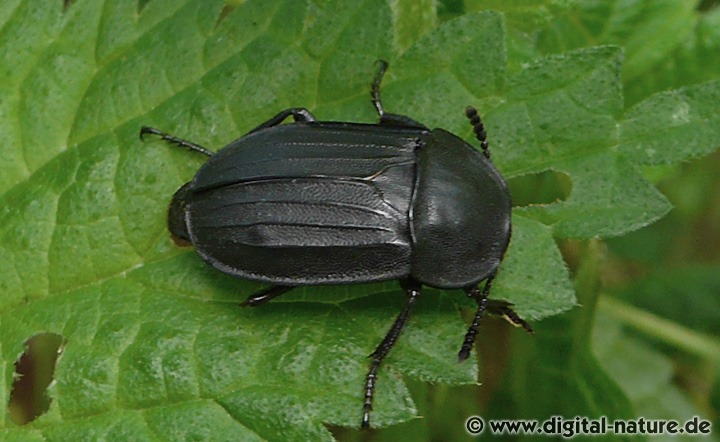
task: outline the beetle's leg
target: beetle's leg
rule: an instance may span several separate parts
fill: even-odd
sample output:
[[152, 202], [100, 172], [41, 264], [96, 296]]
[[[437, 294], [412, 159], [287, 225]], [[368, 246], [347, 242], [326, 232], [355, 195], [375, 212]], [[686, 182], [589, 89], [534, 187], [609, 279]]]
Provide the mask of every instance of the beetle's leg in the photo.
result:
[[511, 307], [512, 304], [503, 300], [489, 300], [488, 297], [495, 274], [493, 274], [488, 277], [482, 292], [477, 285], [466, 289], [467, 296], [475, 299], [478, 304], [478, 309], [471, 325], [466, 335], [458, 356], [459, 361], [461, 362], [468, 358], [474, 343], [482, 317], [485, 311], [486, 313], [502, 316], [512, 324], [517, 327], [521, 327], [531, 334], [533, 330], [528, 323], [518, 316]]
[[195, 143], [190, 142], [171, 135], [151, 127], [143, 126], [140, 131], [140, 139], [144, 141], [144, 135], [151, 134], [160, 136], [162, 140], [167, 141], [171, 143], [208, 156], [210, 157], [214, 155], [211, 151]]
[[266, 289], [260, 291], [250, 296], [244, 301], [241, 304], [242, 307], [254, 307], [265, 303], [273, 299], [286, 293], [295, 288], [295, 286], [273, 286]]
[[480, 141], [482, 150], [486, 158], [490, 158], [489, 146], [486, 138], [488, 133], [486, 132], [480, 116], [475, 108], [471, 106], [468, 106], [465, 111], [467, 118], [469, 118], [471, 125], [473, 126], [473, 130], [478, 140]]
[[473, 298], [477, 302], [478, 306], [475, 316], [465, 336], [464, 341], [458, 354], [458, 358], [459, 362], [466, 360], [469, 356], [475, 340], [482, 317], [486, 309], [488, 301], [487, 298], [488, 297], [495, 274], [494, 273], [487, 278], [485, 285], [481, 291], [477, 285], [465, 289], [467, 296]]
[[375, 63], [379, 64], [379, 68], [371, 85], [371, 92], [372, 102], [376, 109], [379, 116], [379, 124], [383, 125], [428, 130], [427, 127], [409, 117], [397, 114], [385, 113], [380, 96], [380, 86], [383, 77], [389, 65], [385, 60], [379, 60]]
[[363, 409], [363, 416], [361, 424], [361, 428], [368, 428], [370, 421], [370, 413], [372, 409], [372, 404], [377, 373], [380, 364], [387, 355], [404, 329], [407, 323], [411, 309], [420, 295], [420, 284], [415, 281], [411, 280], [403, 283], [403, 287], [408, 297], [408, 301], [405, 307], [397, 317], [390, 330], [382, 341], [371, 355], [372, 362], [366, 378], [365, 389], [365, 397]]
[[305, 108], [291, 108], [282, 111], [277, 114], [265, 122], [261, 124], [248, 133], [252, 133], [262, 129], [278, 125], [288, 117], [293, 116], [295, 122], [307, 123], [316, 121], [315, 117]]
[[511, 308], [513, 304], [503, 300], [488, 300], [486, 306], [486, 311], [491, 314], [501, 316], [513, 325], [517, 327], [521, 327], [529, 333], [533, 334], [533, 330], [531, 327], [526, 321], [519, 317], [515, 311]]
[[372, 102], [376, 109], [380, 117], [381, 122], [385, 113], [381, 102], [380, 93], [380, 85], [382, 81], [384, 75], [389, 65], [386, 60], [377, 60], [376, 64], [380, 65], [371, 85], [371, 92]]

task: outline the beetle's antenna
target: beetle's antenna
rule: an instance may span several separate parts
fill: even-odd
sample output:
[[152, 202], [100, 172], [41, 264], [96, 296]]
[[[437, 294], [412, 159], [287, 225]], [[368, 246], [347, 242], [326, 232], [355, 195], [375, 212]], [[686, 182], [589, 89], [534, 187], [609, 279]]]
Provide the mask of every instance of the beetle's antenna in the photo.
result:
[[140, 131], [140, 139], [144, 141], [144, 135], [149, 134], [160, 136], [163, 140], [171, 143], [205, 155], [211, 157], [214, 155], [211, 151], [195, 143], [190, 142], [168, 134], [154, 128], [143, 126]]
[[379, 64], [379, 68], [373, 81], [371, 85], [371, 93], [372, 101], [381, 119], [385, 113], [381, 102], [380, 95], [380, 85], [382, 81], [384, 75], [389, 65], [387, 61], [383, 60], [377, 60], [375, 64]]
[[489, 145], [486, 139], [487, 135], [483, 124], [480, 116], [477, 110], [473, 106], [468, 106], [465, 111], [466, 116], [470, 119], [470, 122], [473, 127], [473, 131], [480, 142], [483, 153], [488, 159], [490, 158]]
[[408, 297], [408, 301], [405, 307], [397, 317], [390, 330], [382, 341], [371, 355], [372, 361], [370, 368], [367, 375], [365, 389], [365, 399], [363, 409], [364, 413], [361, 423], [361, 428], [364, 429], [368, 428], [370, 424], [370, 413], [372, 409], [372, 404], [378, 368], [393, 346], [406, 325], [412, 308], [420, 294], [420, 284], [411, 280], [402, 284]]

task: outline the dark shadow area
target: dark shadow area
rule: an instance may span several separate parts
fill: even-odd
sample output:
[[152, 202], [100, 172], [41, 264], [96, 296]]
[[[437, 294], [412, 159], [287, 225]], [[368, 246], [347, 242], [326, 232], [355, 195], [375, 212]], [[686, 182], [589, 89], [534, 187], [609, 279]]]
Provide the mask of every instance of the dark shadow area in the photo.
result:
[[54, 377], [55, 366], [64, 342], [62, 336], [52, 333], [42, 333], [34, 336], [26, 341], [26, 350], [18, 359], [15, 364], [14, 381], [12, 386], [8, 408], [10, 417], [15, 424], [23, 425], [32, 421], [49, 409], [51, 399], [47, 393], [47, 389]]
[[235, 8], [235, 6], [233, 5], [225, 5], [220, 12], [220, 13], [215, 24], [215, 28], [219, 27], [226, 17], [228, 17], [232, 12]]
[[137, 13], [140, 14], [146, 6], [148, 4], [153, 0], [138, 0], [137, 5]]

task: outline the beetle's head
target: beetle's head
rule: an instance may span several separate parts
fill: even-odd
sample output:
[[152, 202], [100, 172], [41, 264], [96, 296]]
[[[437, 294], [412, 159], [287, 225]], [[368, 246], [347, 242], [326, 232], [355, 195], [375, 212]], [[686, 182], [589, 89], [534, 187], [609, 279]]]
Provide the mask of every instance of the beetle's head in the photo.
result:
[[168, 211], [168, 228], [176, 245], [181, 246], [187, 246], [192, 245], [187, 227], [185, 213], [187, 202], [190, 192], [189, 186], [191, 182], [188, 182], [179, 189], [174, 195]]

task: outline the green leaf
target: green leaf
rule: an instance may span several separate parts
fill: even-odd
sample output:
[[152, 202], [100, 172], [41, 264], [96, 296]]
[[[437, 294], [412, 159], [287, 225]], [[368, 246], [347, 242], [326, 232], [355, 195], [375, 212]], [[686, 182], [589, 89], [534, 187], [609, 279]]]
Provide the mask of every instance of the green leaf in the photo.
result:
[[626, 99], [629, 104], [635, 103], [648, 96], [658, 91], [717, 79], [717, 74], [720, 70], [720, 59], [716, 56], [720, 50], [720, 8], [715, 7], [702, 13], [692, 25], [692, 34], [685, 38], [681, 45], [648, 69], [653, 75], [644, 75], [628, 82], [626, 86]]
[[[642, 416], [646, 419], [674, 420], [678, 422], [684, 422], [698, 415], [707, 420], [706, 413], [697, 407], [680, 389], [673, 380], [674, 374], [673, 361], [653, 347], [624, 331], [621, 325], [610, 316], [599, 314], [593, 334], [594, 341], [593, 352], [602, 367], [608, 374], [622, 389], [632, 404], [636, 416]], [[691, 440], [695, 438], [691, 435], [670, 437], [664, 434], [666, 440]]]
[[527, 319], [541, 319], [573, 307], [575, 302], [574, 291], [570, 282], [568, 271], [552, 236], [552, 229], [542, 224], [527, 218], [516, 212], [513, 218], [513, 232], [507, 256], [502, 265], [502, 269], [494, 283], [493, 297], [509, 300], [516, 304], [516, 313]]
[[571, 418], [575, 416], [584, 416], [592, 418], [606, 416], [610, 419], [627, 419], [637, 417], [631, 404], [617, 383], [610, 377], [590, 351], [590, 347], [573, 345], [573, 330], [574, 322], [571, 314], [548, 319], [538, 324], [536, 336], [531, 338], [521, 337], [511, 374], [512, 388], [510, 393], [520, 409], [514, 418], [537, 419], [541, 421], [555, 415]]
[[[491, 10], [503, 12], [507, 22], [507, 42], [509, 57], [509, 70], [514, 72], [522, 69], [524, 64], [542, 57], [539, 37], [558, 20], [567, 15], [576, 1], [560, 0], [516, 0], [512, 1], [498, 0], [464, 0], [464, 9], [468, 11], [476, 11]], [[574, 46], [569, 48], [559, 49], [548, 53], [558, 53], [566, 50], [578, 48], [580, 46]], [[586, 46], [594, 46], [593, 43]]]
[[619, 136], [617, 120], [622, 108], [619, 79], [621, 53], [616, 47], [586, 49], [548, 58], [533, 64], [511, 77], [508, 87], [508, 103], [500, 106], [488, 115], [488, 131], [497, 135], [496, 144], [503, 153], [498, 162], [508, 176], [552, 170], [568, 173], [572, 180], [572, 190], [568, 201], [522, 208], [519, 212], [553, 226], [556, 235], [562, 237], [589, 238], [595, 236], [613, 236], [637, 229], [654, 221], [670, 209], [665, 198], [638, 173], [631, 164], [612, 150]]
[[616, 289], [618, 296], [645, 310], [656, 314], [696, 331], [716, 336], [720, 335], [720, 301], [717, 296], [720, 286], [720, 270], [717, 265], [684, 266], [670, 272], [665, 271], [652, 273], [643, 278], [639, 278], [630, 285]]
[[555, 234], [561, 237], [588, 238], [595, 236], [611, 237], [644, 227], [667, 213], [671, 207], [663, 195], [654, 187], [641, 177], [636, 169], [625, 159], [609, 153], [604, 153], [591, 156], [582, 160], [569, 161], [565, 166], [558, 169], [578, 179], [573, 182], [573, 191], [566, 202], [543, 205], [527, 206], [519, 211], [526, 216], [531, 217], [553, 226]]
[[720, 100], [720, 80], [657, 94], [640, 103], [627, 111], [621, 129], [619, 149], [636, 164], [657, 164], [672, 163], [710, 153], [720, 147], [720, 110], [717, 105]]
[[393, 12], [395, 32], [395, 47], [400, 52], [404, 51], [413, 44], [426, 33], [437, 27], [437, 19], [435, 7], [435, 0], [392, 0], [390, 3]]
[[[552, 236], [616, 235], [651, 222], [667, 210], [666, 201], [635, 171], [637, 157], [616, 148], [624, 133], [620, 87], [621, 51], [611, 46], [585, 49], [525, 64], [507, 58], [504, 17], [494, 12], [466, 14], [437, 26], [434, 14], [403, 1], [364, 0], [350, 5], [341, 1], [249, 0], [231, 8], [220, 1], [155, 0], [136, 3], [80, 0], [63, 9], [60, 4], [19, 0], [0, 4], [0, 147], [4, 161], [0, 187], [0, 412], [6, 412], [15, 364], [28, 338], [45, 331], [60, 334], [66, 343], [56, 368], [49, 412], [22, 428], [6, 418], [1, 426], [7, 439], [208, 439], [329, 440], [332, 434], [322, 425], [358, 426], [369, 354], [382, 338], [405, 302], [396, 283], [340, 287], [303, 288], [258, 309], [240, 309], [237, 304], [262, 285], [234, 279], [208, 268], [193, 252], [176, 248], [166, 229], [166, 208], [173, 192], [192, 177], [202, 160], [158, 141], [139, 142], [138, 131], [143, 124], [158, 127], [216, 150], [284, 108], [306, 105], [322, 120], [376, 121], [367, 93], [377, 58], [389, 58], [392, 66], [383, 89], [385, 107], [473, 140], [471, 129], [461, 111], [472, 103], [483, 110], [495, 163], [507, 177], [549, 170], [566, 171], [574, 183], [567, 202], [515, 209], [512, 242], [492, 294], [513, 301], [522, 315], [538, 320], [575, 306], [568, 272]], [[467, 327], [457, 306], [475, 307], [460, 292], [425, 291], [401, 340], [380, 369], [373, 420], [378, 427], [412, 419], [417, 413], [402, 376], [455, 385], [476, 383], [479, 369], [473, 361], [457, 365], [456, 354]], [[708, 151], [717, 138], [709, 131], [671, 159], [675, 161]], [[633, 120], [644, 121], [657, 106], [633, 110]], [[520, 66], [508, 75], [508, 65]]]
[[[591, 418], [626, 419], [634, 417], [633, 409], [625, 393], [600, 365], [591, 350], [593, 317], [600, 284], [598, 271], [604, 258], [603, 247], [599, 241], [595, 240], [584, 243], [580, 260], [575, 271], [574, 285], [582, 306], [565, 315], [549, 318], [537, 324], [537, 334], [532, 337], [518, 337], [520, 350], [516, 351], [511, 370], [512, 384], [507, 388], [518, 409], [513, 417], [542, 420], [558, 415], [566, 419], [578, 416]], [[603, 434], [598, 436], [607, 440], [615, 440], [624, 436]]]
[[[626, 62], [623, 69], [623, 77], [627, 80], [637, 78], [683, 43], [690, 34], [696, 19], [695, 8], [697, 1], [678, 2], [671, 0], [642, 0], [634, 1], [616, 0], [600, 2], [594, 1], [569, 1], [545, 0], [540, 7], [532, 7], [514, 2], [501, 2], [481, 3], [482, 7], [503, 10], [510, 13], [512, 25], [526, 32], [534, 32], [534, 41], [541, 54], [553, 54], [583, 47], [602, 45], [619, 45], [626, 49]], [[476, 5], [477, 0], [468, 0], [470, 4]]]
[[[655, 63], [662, 59], [685, 40], [690, 34], [695, 18], [696, 1], [649, 0], [629, 2], [617, 0], [612, 2], [580, 3], [579, 19], [585, 24], [583, 31], [592, 35], [590, 44], [619, 44], [625, 48], [627, 56], [623, 71], [624, 79], [629, 80], [642, 76]], [[578, 33], [574, 33], [566, 39], [574, 38]]]
[[516, 1], [510, 2], [499, 0], [465, 0], [466, 10], [496, 10], [505, 12], [508, 25], [508, 51], [511, 56], [510, 68], [514, 71], [539, 57], [566, 52], [570, 50], [601, 45], [616, 45], [625, 48], [626, 58], [622, 74], [627, 104], [633, 104], [659, 91], [713, 79], [717, 77], [718, 22], [720, 13], [716, 8], [705, 12], [697, 11], [699, 1], [647, 0], [621, 0], [603, 1], [571, 0]]

